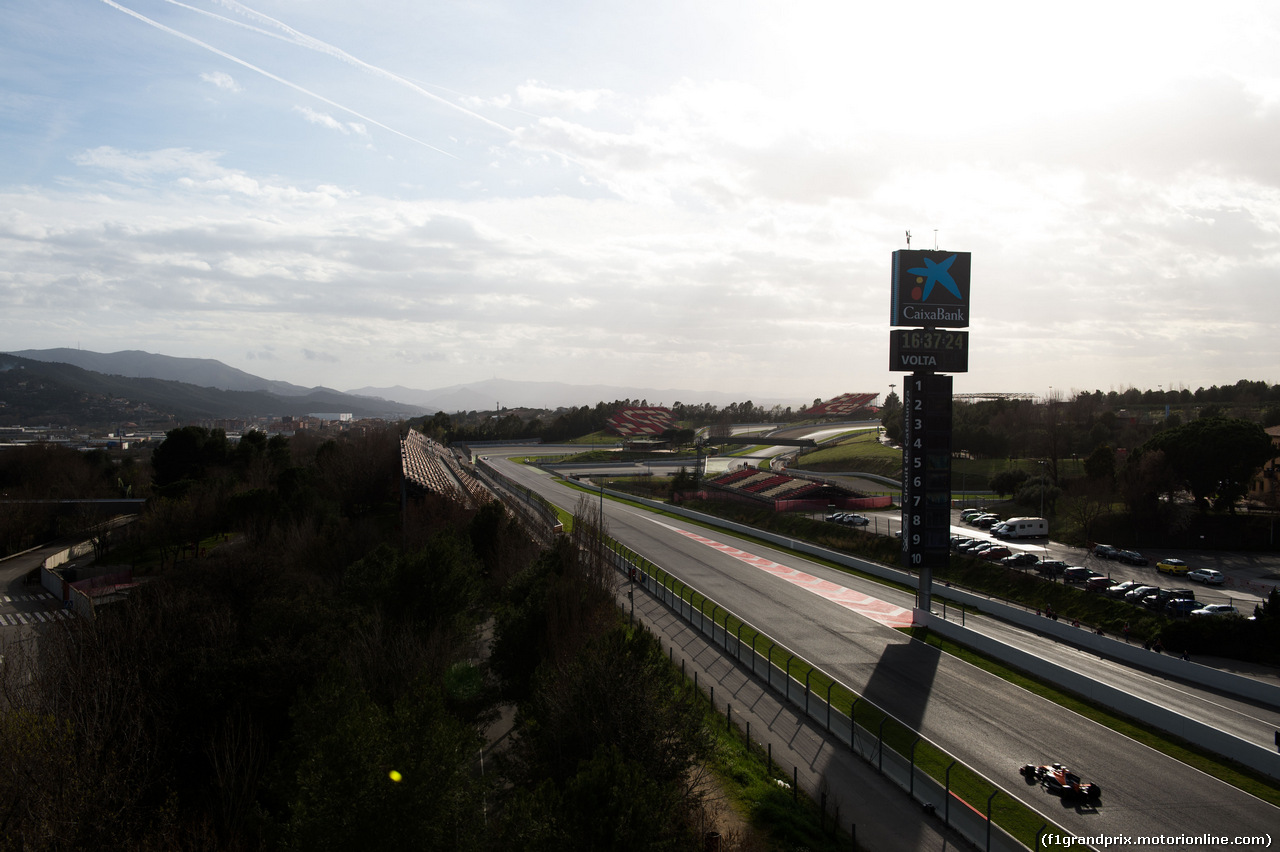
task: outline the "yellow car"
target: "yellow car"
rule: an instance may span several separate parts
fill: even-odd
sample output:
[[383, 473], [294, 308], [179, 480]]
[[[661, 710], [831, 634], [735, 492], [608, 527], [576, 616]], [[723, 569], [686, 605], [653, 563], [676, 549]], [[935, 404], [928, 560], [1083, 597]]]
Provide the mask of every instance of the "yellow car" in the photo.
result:
[[1184, 575], [1188, 573], [1190, 567], [1183, 561], [1176, 558], [1166, 558], [1157, 562], [1156, 568], [1158, 572], [1173, 575]]

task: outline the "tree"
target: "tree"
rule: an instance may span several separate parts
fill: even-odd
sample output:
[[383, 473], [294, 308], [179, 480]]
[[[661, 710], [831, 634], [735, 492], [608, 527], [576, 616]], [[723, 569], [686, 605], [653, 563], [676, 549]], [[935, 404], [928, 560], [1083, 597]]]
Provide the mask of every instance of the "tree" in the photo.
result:
[[1042, 475], [1027, 480], [1017, 491], [1015, 499], [1019, 504], [1038, 510], [1043, 507], [1045, 512], [1052, 513], [1056, 502], [1063, 492], [1061, 488], [1052, 484], [1048, 476]]
[[195, 426], [189, 426], [167, 432], [165, 440], [159, 444], [153, 452], [152, 463], [156, 486], [167, 486], [183, 480], [198, 480], [204, 478], [210, 467], [222, 465], [228, 459], [228, 446], [224, 430], [219, 429], [211, 430]]
[[1002, 496], [1016, 494], [1021, 486], [1030, 478], [1030, 474], [1024, 470], [1016, 468], [1009, 468], [992, 476], [989, 483], [990, 487], [997, 495]]
[[1069, 491], [1061, 500], [1061, 507], [1064, 515], [1076, 523], [1084, 533], [1087, 540], [1092, 540], [1091, 531], [1093, 523], [1110, 509], [1111, 504], [1112, 486], [1110, 481], [1087, 479], [1077, 479], [1072, 482]]
[[1084, 470], [1089, 480], [1111, 482], [1115, 477], [1115, 452], [1113, 448], [1107, 445], [1099, 445], [1086, 459], [1084, 463]]
[[1246, 494], [1253, 474], [1275, 452], [1267, 433], [1256, 423], [1236, 418], [1213, 417], [1197, 419], [1182, 426], [1158, 433], [1141, 447], [1141, 452], [1162, 451], [1175, 476], [1192, 495], [1198, 508], [1202, 511], [1208, 510], [1210, 497], [1216, 497], [1225, 505], [1233, 509], [1235, 502]]

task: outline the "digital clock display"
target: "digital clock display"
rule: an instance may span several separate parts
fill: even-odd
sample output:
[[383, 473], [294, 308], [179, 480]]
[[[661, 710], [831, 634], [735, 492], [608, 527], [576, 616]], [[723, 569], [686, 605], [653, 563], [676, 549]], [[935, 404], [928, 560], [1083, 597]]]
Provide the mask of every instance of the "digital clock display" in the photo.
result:
[[968, 371], [969, 332], [956, 330], [911, 328], [890, 330], [890, 370], [905, 372], [933, 372], [952, 373]]

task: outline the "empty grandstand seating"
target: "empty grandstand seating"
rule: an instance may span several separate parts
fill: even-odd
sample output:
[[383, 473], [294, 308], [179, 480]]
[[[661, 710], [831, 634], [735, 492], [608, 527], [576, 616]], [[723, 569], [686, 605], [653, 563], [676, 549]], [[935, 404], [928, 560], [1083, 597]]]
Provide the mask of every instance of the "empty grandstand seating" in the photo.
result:
[[832, 505], [841, 508], [877, 508], [889, 505], [890, 497], [870, 497], [846, 489], [827, 481], [747, 468], [724, 473], [707, 478], [703, 483], [709, 490], [738, 499], [767, 503], [780, 510], [801, 510], [822, 509]]
[[471, 507], [476, 507], [490, 498], [488, 492], [457, 460], [449, 449], [415, 430], [411, 430], [401, 443], [402, 467], [404, 478], [409, 485], [422, 491], [435, 494]]
[[651, 407], [633, 406], [622, 409], [609, 418], [606, 427], [609, 431], [624, 438], [632, 438], [661, 435], [669, 430], [677, 427], [677, 420], [669, 409], [662, 407]]
[[846, 393], [827, 401], [811, 407], [801, 412], [804, 416], [845, 418], [857, 415], [869, 415], [874, 412], [869, 408], [879, 395], [878, 393]]

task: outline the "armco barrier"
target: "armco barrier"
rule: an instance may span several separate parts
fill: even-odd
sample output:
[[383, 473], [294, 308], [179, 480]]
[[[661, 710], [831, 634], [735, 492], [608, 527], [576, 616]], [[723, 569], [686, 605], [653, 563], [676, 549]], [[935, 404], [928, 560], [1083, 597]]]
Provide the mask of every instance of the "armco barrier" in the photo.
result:
[[[644, 560], [637, 564], [618, 551], [612, 551], [615, 567], [626, 578], [634, 568], [637, 583], [744, 668], [749, 670], [826, 731], [834, 741], [844, 744], [923, 805], [931, 805], [938, 816], [980, 849], [1008, 852], [1022, 852], [1028, 848], [999, 826], [990, 823], [979, 807], [987, 803], [967, 804], [914, 764], [913, 760], [884, 745], [880, 734], [851, 723], [850, 717], [810, 690], [807, 685], [789, 674], [796, 657], [792, 654], [781, 666], [773, 653], [777, 643], [765, 639], [749, 645], [738, 636], [727, 630], [727, 616], [732, 614], [695, 589], [672, 577], [673, 583], [682, 586], [679, 590], [662, 583]], [[713, 610], [710, 614], [685, 598], [686, 591], [699, 594]], [[724, 625], [715, 620], [720, 612], [726, 616]]]
[[1193, 682], [1249, 700], [1261, 702], [1280, 708], [1280, 686], [1226, 672], [1179, 658], [1172, 654], [1158, 654], [1147, 650], [1141, 645], [1131, 644], [1109, 636], [1102, 636], [1083, 628], [1074, 627], [1068, 622], [1050, 619], [958, 588], [949, 587], [944, 589], [935, 588], [935, 595], [940, 594], [972, 611], [981, 611], [1026, 629], [1047, 635], [1066, 643], [1108, 658]]
[[996, 640], [930, 614], [917, 612], [916, 621], [926, 621], [930, 629], [945, 637], [1081, 695], [1090, 700], [1163, 730], [1276, 778], [1280, 778], [1280, 753], [1273, 751], [1269, 742], [1265, 748], [1095, 680], [1083, 674], [1006, 645]]
[[[1280, 687], [1163, 654], [1157, 654], [1114, 638], [1098, 635], [962, 589], [936, 587], [934, 592], [968, 608], [1055, 638], [1106, 657], [1153, 670], [1251, 700], [1280, 707]], [[1229, 756], [1274, 777], [1280, 777], [1280, 755], [1264, 747], [1255, 746], [1149, 702], [1135, 704], [1132, 696], [1076, 673], [991, 640], [978, 645], [976, 632], [965, 630], [954, 639], [973, 646], [996, 659], [1041, 674], [1046, 680], [1091, 698], [1099, 704], [1218, 751], [1217, 742], [1230, 750]], [[908, 572], [860, 559], [803, 542], [672, 505], [606, 489], [607, 495], [755, 538], [909, 586], [917, 580]], [[936, 628], [951, 624], [934, 613], [928, 621]], [[1033, 667], [1031, 661], [1038, 660], [1042, 665]]]

